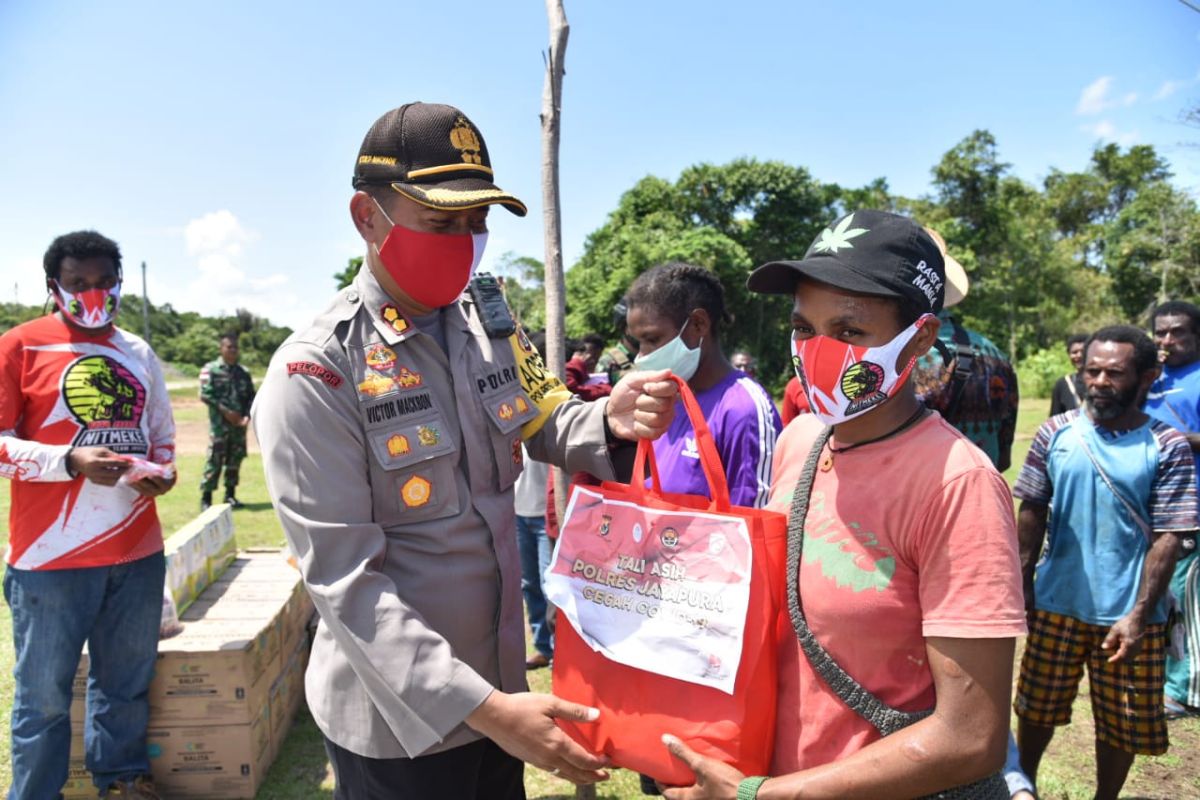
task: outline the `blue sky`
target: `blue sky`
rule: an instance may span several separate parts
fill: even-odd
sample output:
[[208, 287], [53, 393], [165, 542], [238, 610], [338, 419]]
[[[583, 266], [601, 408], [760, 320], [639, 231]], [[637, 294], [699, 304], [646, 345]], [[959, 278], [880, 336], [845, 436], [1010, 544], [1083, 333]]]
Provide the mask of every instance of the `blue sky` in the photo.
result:
[[[213, 0], [197, 3], [0, 0], [0, 295], [30, 303], [44, 299], [41, 257], [53, 236], [91, 226], [122, 244], [131, 291], [140, 291], [139, 261], [149, 263], [151, 301], [209, 313], [243, 307], [296, 328], [322, 308], [335, 287], [330, 276], [363, 249], [347, 211], [353, 162], [364, 132], [382, 112], [411, 100], [447, 102], [464, 109], [486, 136], [499, 184], [528, 202], [531, 214], [522, 220], [495, 208], [486, 265], [506, 251], [542, 258], [539, 122], [547, 23], [540, 0], [329, 3]], [[883, 175], [897, 193], [928, 193], [931, 168], [945, 151], [977, 127], [991, 130], [1018, 176], [1037, 182], [1052, 168], [1082, 169], [1097, 141], [1152, 144], [1170, 161], [1179, 186], [1200, 191], [1200, 150], [1179, 145], [1200, 135], [1178, 124], [1180, 110], [1200, 102], [1200, 15], [1176, 0], [1064, 2], [757, 2], [565, 0], [571, 31], [566, 61], [561, 164], [565, 255], [569, 266], [627, 188], [647, 173], [673, 179], [688, 165], [750, 156], [804, 165], [819, 179], [855, 187]]]

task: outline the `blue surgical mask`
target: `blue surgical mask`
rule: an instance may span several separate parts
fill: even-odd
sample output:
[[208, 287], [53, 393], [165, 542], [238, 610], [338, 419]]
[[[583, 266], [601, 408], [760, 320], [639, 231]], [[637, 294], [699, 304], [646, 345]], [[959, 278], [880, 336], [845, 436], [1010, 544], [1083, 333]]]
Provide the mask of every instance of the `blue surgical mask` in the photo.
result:
[[695, 348], [688, 348], [682, 339], [682, 332], [688, 326], [686, 321], [678, 336], [669, 342], [645, 356], [635, 357], [635, 367], [640, 370], [654, 371], [667, 369], [686, 382], [693, 377], [699, 366], [702, 340]]

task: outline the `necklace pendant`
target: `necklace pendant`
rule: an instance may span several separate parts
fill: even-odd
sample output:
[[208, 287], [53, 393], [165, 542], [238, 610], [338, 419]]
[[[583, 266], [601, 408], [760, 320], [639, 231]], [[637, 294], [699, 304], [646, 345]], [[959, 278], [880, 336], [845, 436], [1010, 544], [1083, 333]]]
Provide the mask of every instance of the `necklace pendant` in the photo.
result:
[[822, 472], [827, 472], [833, 467], [833, 454], [828, 452], [823, 454], [819, 463], [819, 467]]

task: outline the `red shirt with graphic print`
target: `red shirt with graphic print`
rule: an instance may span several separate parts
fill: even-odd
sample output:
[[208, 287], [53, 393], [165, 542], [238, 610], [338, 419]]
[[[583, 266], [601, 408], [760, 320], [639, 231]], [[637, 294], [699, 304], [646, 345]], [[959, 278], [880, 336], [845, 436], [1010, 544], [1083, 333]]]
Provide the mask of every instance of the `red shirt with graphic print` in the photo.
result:
[[[799, 580], [802, 608], [815, 637], [847, 673], [891, 707], [911, 712], [933, 709], [936, 699], [925, 643], [927, 636], [966, 639], [1009, 638], [1026, 633], [1014, 516], [1008, 487], [985, 454], [933, 412], [926, 419], [897, 436], [835, 455], [829, 471], [816, 470], [808, 511]], [[772, 775], [810, 768], [845, 758], [881, 737], [867, 721], [848, 707], [812, 669], [792, 632], [781, 644], [777, 731]], [[823, 424], [811, 414], [802, 414], [784, 430], [776, 445], [774, 475], [768, 508], [787, 513], [805, 460]]]
[[122, 483], [108, 488], [67, 473], [67, 455], [72, 447], [103, 446], [116, 453], [168, 464], [174, 461], [174, 423], [161, 368], [150, 346], [137, 336], [115, 327], [96, 336], [71, 328], [54, 313], [21, 325], [0, 336], [0, 475], [13, 481], [6, 563], [20, 569], [58, 569], [101, 566], [136, 560], [161, 550], [164, 542], [154, 502]]

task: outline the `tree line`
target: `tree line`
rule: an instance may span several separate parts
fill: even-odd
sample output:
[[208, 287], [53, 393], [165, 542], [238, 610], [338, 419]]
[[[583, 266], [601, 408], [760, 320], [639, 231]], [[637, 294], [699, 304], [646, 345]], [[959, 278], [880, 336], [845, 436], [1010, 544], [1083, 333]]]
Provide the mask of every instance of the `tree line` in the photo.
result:
[[[787, 375], [790, 299], [750, 294], [744, 279], [755, 266], [779, 258], [800, 259], [811, 241], [832, 219], [860, 207], [902, 212], [939, 231], [971, 277], [971, 293], [954, 312], [966, 325], [987, 335], [1017, 362], [1063, 350], [1064, 337], [1117, 321], [1143, 323], [1149, 307], [1164, 297], [1195, 300], [1200, 293], [1200, 220], [1195, 201], [1172, 183], [1168, 163], [1150, 146], [1097, 145], [1086, 169], [1076, 173], [1053, 169], [1039, 186], [1020, 179], [1000, 157], [996, 139], [986, 130], [977, 130], [952, 147], [932, 169], [932, 193], [912, 199], [891, 192], [884, 177], [855, 189], [818, 181], [802, 166], [744, 158], [721, 165], [702, 163], [688, 168], [674, 181], [648, 175], [626, 192], [605, 222], [588, 237], [582, 257], [567, 273], [567, 325], [570, 336], [595, 331], [615, 339], [611, 308], [641, 271], [663, 261], [681, 260], [709, 268], [721, 276], [735, 320], [723, 343], [727, 353], [740, 346], [759, 357], [765, 382], [774, 387]], [[536, 270], [523, 269], [507, 282], [525, 292]], [[1055, 357], [1049, 373], [1066, 360]]]
[[[818, 181], [802, 166], [743, 157], [722, 165], [703, 163], [687, 168], [675, 181], [651, 174], [626, 191], [605, 222], [588, 236], [581, 259], [567, 271], [567, 331], [572, 337], [594, 332], [616, 339], [612, 308], [638, 274], [656, 264], [677, 259], [706, 267], [720, 275], [735, 322], [725, 335], [726, 353], [742, 347], [760, 358], [762, 378], [773, 389], [787, 379], [790, 299], [750, 294], [744, 279], [755, 266], [779, 258], [800, 259], [811, 241], [832, 219], [857, 208], [876, 208], [907, 214], [940, 232], [971, 278], [971, 292], [953, 312], [963, 323], [989, 337], [1017, 363], [1029, 365], [1034, 393], [1065, 370], [1064, 339], [1117, 321], [1143, 324], [1151, 306], [1169, 297], [1196, 301], [1200, 295], [1200, 212], [1189, 194], [1173, 184], [1168, 163], [1149, 145], [1120, 146], [1110, 143], [1096, 146], [1085, 169], [1074, 173], [1053, 168], [1039, 185], [1020, 179], [1001, 158], [994, 135], [978, 129], [952, 147], [932, 169], [932, 192], [913, 199], [891, 192], [884, 177], [858, 188]], [[531, 330], [544, 325], [543, 266], [536, 258], [508, 253], [498, 264], [514, 314]], [[339, 287], [348, 285], [362, 264], [358, 257], [333, 276]]]
[[[179, 312], [170, 303], [155, 306], [152, 302], [149, 306], [150, 343], [161, 361], [171, 363], [190, 371], [216, 358], [219, 352], [219, 338], [226, 333], [238, 333], [243, 365], [255, 367], [265, 367], [273, 353], [291, 333], [291, 329], [274, 325], [268, 320], [241, 308], [231, 315], [207, 317], [196, 312]], [[126, 294], [121, 297], [120, 309], [116, 321], [117, 326], [144, 336], [142, 297], [132, 294]], [[48, 306], [29, 306], [12, 303], [0, 304], [0, 332], [42, 315], [48, 310]]]

